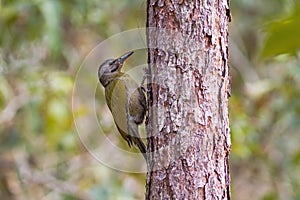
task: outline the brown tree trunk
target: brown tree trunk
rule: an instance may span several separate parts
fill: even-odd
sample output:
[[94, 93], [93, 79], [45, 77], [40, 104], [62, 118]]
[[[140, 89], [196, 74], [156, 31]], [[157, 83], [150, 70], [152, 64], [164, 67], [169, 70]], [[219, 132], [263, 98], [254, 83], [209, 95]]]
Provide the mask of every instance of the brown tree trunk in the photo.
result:
[[146, 193], [146, 199], [230, 199], [230, 182], [228, 161], [230, 149], [230, 136], [228, 114], [229, 78], [228, 59], [228, 23], [230, 19], [229, 4], [228, 0], [148, 0], [147, 5], [148, 16], [147, 21], [147, 35], [149, 51], [148, 58], [149, 65], [148, 92], [149, 113], [147, 124], [148, 167]]

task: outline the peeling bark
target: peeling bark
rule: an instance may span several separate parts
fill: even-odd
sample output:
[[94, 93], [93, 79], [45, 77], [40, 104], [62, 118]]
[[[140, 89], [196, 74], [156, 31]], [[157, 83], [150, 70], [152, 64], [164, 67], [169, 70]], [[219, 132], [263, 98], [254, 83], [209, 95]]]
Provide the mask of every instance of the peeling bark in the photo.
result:
[[229, 2], [225, 0], [147, 0], [147, 27], [155, 27], [148, 29], [147, 34], [149, 51], [148, 58], [149, 65], [148, 92], [148, 102], [149, 110], [147, 124], [148, 167], [146, 193], [146, 199], [230, 199], [229, 186], [230, 182], [228, 161], [231, 146], [228, 113], [228, 99], [230, 92], [228, 60], [228, 23], [230, 19]]

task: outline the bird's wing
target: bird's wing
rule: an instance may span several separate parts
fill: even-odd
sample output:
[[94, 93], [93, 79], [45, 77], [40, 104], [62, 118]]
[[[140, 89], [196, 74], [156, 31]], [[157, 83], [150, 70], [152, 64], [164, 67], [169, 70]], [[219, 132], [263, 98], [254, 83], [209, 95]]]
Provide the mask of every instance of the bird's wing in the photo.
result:
[[124, 75], [122, 78], [126, 84], [127, 90], [127, 96], [129, 97], [128, 106], [128, 122], [129, 134], [133, 143], [137, 146], [144, 157], [146, 160], [146, 148], [139, 134], [138, 128], [138, 124], [140, 124], [143, 122], [146, 110], [146, 99], [144, 94], [142, 90], [134, 80], [128, 75]]
[[127, 92], [127, 96], [129, 97], [128, 106], [129, 113], [131, 120], [132, 118], [134, 122], [139, 125], [140, 124], [143, 122], [146, 112], [146, 98], [144, 93], [141, 88], [129, 75], [125, 74], [122, 78], [126, 84]]
[[136, 124], [140, 124], [143, 122], [146, 112], [146, 100], [145, 95], [142, 90], [141, 88], [136, 88], [130, 96], [129, 105], [129, 114]]
[[[129, 146], [131, 146], [133, 142], [139, 149], [143, 154], [145, 158], [146, 148], [144, 144], [139, 135], [138, 129], [138, 125], [135, 123], [134, 118], [130, 115], [129, 110], [129, 100], [128, 96], [132, 95], [132, 91], [134, 91], [132, 85], [127, 85], [133, 83], [128, 82], [127, 76], [121, 77], [116, 79], [106, 87], [106, 100], [109, 107], [114, 118], [114, 120], [122, 137], [126, 140]], [[130, 100], [134, 100], [133, 96]]]

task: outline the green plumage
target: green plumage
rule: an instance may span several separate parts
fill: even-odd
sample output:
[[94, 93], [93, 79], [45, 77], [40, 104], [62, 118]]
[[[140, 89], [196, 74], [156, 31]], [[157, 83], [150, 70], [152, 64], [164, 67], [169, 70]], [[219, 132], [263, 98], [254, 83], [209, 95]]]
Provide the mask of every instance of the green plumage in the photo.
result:
[[128, 75], [121, 72], [119, 72], [125, 59], [133, 53], [128, 53], [123, 56], [115, 60], [111, 59], [104, 62], [99, 68], [98, 75], [100, 81], [105, 88], [105, 92], [106, 102], [113, 116], [116, 125], [121, 135], [127, 142], [130, 147], [134, 144], [137, 146], [145, 158], [146, 160], [146, 148], [143, 142], [140, 137], [138, 130], [138, 125], [142, 123], [144, 119], [146, 111], [146, 100], [145, 95], [142, 90], [134, 80]]

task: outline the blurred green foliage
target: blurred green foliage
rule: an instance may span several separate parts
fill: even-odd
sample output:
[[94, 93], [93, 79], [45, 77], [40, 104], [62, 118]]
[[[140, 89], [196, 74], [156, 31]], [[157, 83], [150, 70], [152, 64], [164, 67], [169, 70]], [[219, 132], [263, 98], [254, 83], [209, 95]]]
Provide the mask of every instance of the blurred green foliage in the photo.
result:
[[232, 140], [231, 169], [233, 199], [299, 199], [300, 189], [300, 171], [299, 167], [300, 139], [300, 105], [299, 100], [300, 96], [299, 39], [298, 35], [300, 22], [298, 1], [279, 1], [232, 1], [233, 21], [231, 25], [230, 57], [232, 70], [232, 96], [230, 100], [230, 111]]
[[[69, 1], [47, 0], [1, 0], [0, 5], [0, 143], [1, 154], [0, 159], [0, 199], [74, 199], [90, 197], [94, 199], [142, 199], [144, 194], [144, 175], [127, 174], [115, 171], [99, 164], [81, 146], [76, 135], [71, 108], [72, 93], [76, 72], [84, 58], [95, 45], [112, 35], [128, 29], [145, 26], [145, 1], [133, 0], [95, 0], [85, 1], [77, 0]], [[230, 111], [232, 139], [231, 170], [233, 199], [300, 199], [300, 193], [300, 122], [300, 102], [299, 29], [300, 19], [298, 2], [290, 0], [231, 0], [233, 20], [230, 25], [230, 54], [232, 78], [232, 96], [230, 100]], [[115, 128], [111, 120], [105, 120], [107, 132], [115, 132]], [[25, 179], [26, 173], [43, 174], [42, 178]], [[48, 184], [48, 176], [55, 177], [56, 184]], [[78, 111], [81, 115], [85, 114], [84, 108]]]
[[[142, 175], [128, 175], [111, 170], [95, 161], [80, 144], [74, 126], [72, 112], [72, 93], [76, 72], [85, 56], [102, 40], [108, 37], [113, 33], [117, 33], [128, 28], [133, 28], [139, 23], [144, 24], [144, 5], [138, 1], [100, 1], [96, 0], [86, 1], [77, 0], [73, 1], [43, 0], [1, 0], [0, 5], [0, 117], [0, 147], [1, 151], [0, 162], [0, 199], [7, 199], [105, 199], [123, 199], [142, 198], [144, 191], [144, 185], [139, 182], [144, 180]], [[51, 185], [49, 179], [55, 179]], [[26, 174], [32, 174], [28, 178]]]
[[280, 54], [286, 54], [297, 55], [300, 47], [300, 36], [299, 38], [300, 32], [300, 3], [294, 7], [292, 12], [283, 16], [282, 19], [277, 19], [276, 21], [272, 21], [267, 25], [266, 29], [268, 34], [266, 42], [262, 54], [265, 57], [276, 56]]

